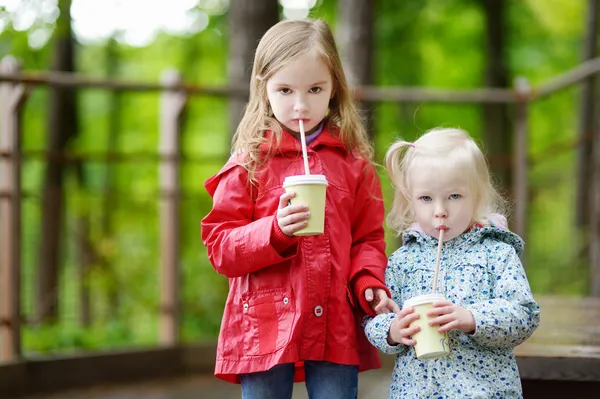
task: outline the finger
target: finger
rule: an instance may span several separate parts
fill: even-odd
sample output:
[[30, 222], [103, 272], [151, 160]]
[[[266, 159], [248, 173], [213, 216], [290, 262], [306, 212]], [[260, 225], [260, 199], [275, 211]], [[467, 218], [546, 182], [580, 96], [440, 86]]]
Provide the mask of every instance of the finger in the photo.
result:
[[444, 315], [432, 319], [428, 321], [428, 324], [432, 326], [439, 325], [444, 325], [453, 321], [457, 319], [451, 315]]
[[307, 212], [296, 212], [290, 214], [284, 218], [284, 224], [287, 225], [299, 224], [303, 222], [306, 222], [310, 216], [311, 215]]
[[447, 300], [440, 300], [442, 301], [437, 301], [433, 302], [432, 306], [435, 308], [446, 306], [452, 306], [453, 304], [451, 301]]
[[402, 338], [401, 341], [401, 343], [407, 346], [412, 346], [416, 345], [416, 341], [414, 339], [410, 338]]
[[[307, 221], [309, 216], [310, 216], [308, 212], [304, 213], [296, 213], [283, 217], [278, 214], [277, 221], [283, 233], [289, 236], [293, 235], [297, 231], [307, 226]], [[284, 209], [281, 213], [285, 213]]]
[[400, 308], [400, 310], [396, 312], [395, 313], [398, 319], [400, 319], [402, 318], [413, 311], [413, 309], [409, 307], [405, 308]]
[[365, 291], [365, 299], [369, 302], [371, 302], [373, 299], [373, 290], [371, 288], [367, 288]]
[[448, 306], [435, 307], [431, 310], [430, 310], [426, 313], [428, 317], [433, 317], [445, 314], [449, 314], [453, 312], [453, 308], [452, 305]]
[[458, 329], [459, 325], [458, 321], [455, 320], [448, 323], [440, 326], [438, 329], [438, 330], [440, 333], [447, 332], [454, 329]]
[[288, 206], [289, 205], [289, 201], [296, 195], [295, 192], [284, 192], [280, 197], [280, 199], [278, 207], [280, 209], [282, 209]]
[[406, 329], [406, 335], [407, 337], [411, 337], [413, 336], [421, 330], [420, 326], [416, 325], [414, 325]]
[[383, 301], [383, 300], [387, 300], [388, 298], [386, 291], [383, 289], [380, 288], [375, 290], [375, 294], [377, 298]]
[[306, 227], [308, 223], [306, 220], [303, 220], [298, 222], [286, 225], [282, 230], [284, 233], [291, 236], [292, 235], [296, 232]]
[[400, 309], [400, 311], [396, 313], [397, 317], [399, 318], [403, 318], [410, 314], [417, 314], [415, 313], [414, 312], [414, 308], [409, 306], [410, 307], [407, 307]]
[[420, 331], [420, 327], [418, 326], [412, 326], [412, 327], [404, 329], [403, 328], [400, 332], [401, 340], [411, 340], [414, 335]]
[[394, 301], [390, 299], [388, 302], [388, 306], [391, 311], [397, 314], [401, 311], [401, 309], [398, 304]]
[[402, 326], [408, 326], [416, 320], [420, 318], [420, 315], [417, 313], [412, 313], [408, 315], [407, 315], [402, 318], [401, 317], [400, 324]]
[[285, 192], [280, 197], [278, 208], [278, 215], [282, 216], [286, 216], [291, 213], [304, 212], [308, 210], [308, 206], [305, 204], [290, 205], [290, 200], [296, 196], [296, 192]]
[[376, 314], [383, 314], [390, 313], [390, 310], [388, 306], [383, 302], [379, 302], [375, 307], [374, 310]]
[[400, 314], [401, 310], [400, 308], [395, 302], [388, 298], [384, 300], [379, 302], [376, 306], [374, 310], [379, 314], [388, 313], [395, 313], [396, 315]]

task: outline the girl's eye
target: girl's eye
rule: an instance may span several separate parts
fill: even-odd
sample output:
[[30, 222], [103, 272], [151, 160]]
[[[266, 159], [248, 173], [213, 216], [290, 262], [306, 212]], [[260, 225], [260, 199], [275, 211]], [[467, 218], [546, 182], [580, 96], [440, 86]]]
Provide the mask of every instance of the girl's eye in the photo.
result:
[[453, 200], [457, 200], [457, 199], [461, 198], [461, 195], [459, 194], [451, 194], [449, 197], [449, 199]]
[[428, 202], [432, 201], [432, 198], [429, 196], [420, 196], [422, 197], [418, 198], [424, 202]]
[[318, 87], [313, 87], [309, 89], [309, 92], [314, 94], [318, 93], [322, 91], [322, 88]]
[[286, 94], [290, 94], [291, 92], [292, 91], [288, 88], [283, 88], [279, 89], [279, 91], [280, 93], [285, 95]]

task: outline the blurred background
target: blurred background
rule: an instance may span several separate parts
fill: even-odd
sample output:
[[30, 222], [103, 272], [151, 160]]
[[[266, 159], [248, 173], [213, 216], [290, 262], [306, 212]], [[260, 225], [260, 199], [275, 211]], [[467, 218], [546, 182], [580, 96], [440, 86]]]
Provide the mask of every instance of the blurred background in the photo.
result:
[[[527, 250], [523, 259], [534, 294], [600, 296], [600, 279], [597, 257], [600, 186], [593, 149], [600, 146], [598, 111], [600, 92], [590, 74], [598, 70], [598, 1], [577, 0], [426, 0], [418, 1], [310, 0], [0, 0], [0, 55], [4, 65], [1, 76], [4, 132], [20, 132], [19, 157], [12, 159], [10, 139], [2, 144], [3, 180], [9, 181], [10, 160], [18, 159], [21, 191], [18, 195], [3, 186], [4, 225], [20, 210], [19, 227], [2, 231], [2, 242], [18, 263], [3, 263], [3, 317], [18, 315], [20, 349], [24, 357], [103, 349], [141, 347], [216, 339], [228, 286], [226, 278], [213, 271], [200, 238], [200, 221], [212, 205], [202, 183], [219, 170], [229, 156], [231, 137], [245, 102], [253, 52], [260, 36], [280, 18], [324, 18], [334, 29], [347, 73], [369, 125], [379, 163], [388, 145], [398, 137], [409, 139], [435, 126], [460, 127], [472, 133], [486, 150], [498, 185], [513, 202], [511, 227], [526, 238]], [[398, 247], [398, 239], [388, 230], [388, 254]], [[389, 209], [392, 188], [380, 168]], [[177, 90], [162, 90], [170, 84]]]

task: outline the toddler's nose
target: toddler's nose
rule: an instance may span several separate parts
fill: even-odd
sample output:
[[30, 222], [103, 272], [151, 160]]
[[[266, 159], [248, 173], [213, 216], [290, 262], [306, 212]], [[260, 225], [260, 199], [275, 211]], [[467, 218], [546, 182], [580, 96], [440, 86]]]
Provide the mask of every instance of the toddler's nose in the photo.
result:
[[437, 219], [444, 219], [448, 217], [446, 209], [440, 207], [438, 208], [437, 208], [434, 214], [434, 217]]

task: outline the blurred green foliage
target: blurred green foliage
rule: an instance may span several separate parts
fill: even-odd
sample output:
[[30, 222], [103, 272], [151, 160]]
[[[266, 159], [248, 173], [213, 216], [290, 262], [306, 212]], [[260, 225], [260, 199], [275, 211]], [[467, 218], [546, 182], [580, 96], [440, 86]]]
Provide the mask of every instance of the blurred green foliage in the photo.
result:
[[[76, 185], [73, 170], [68, 173], [66, 227], [64, 245], [65, 260], [61, 278], [61, 321], [56, 325], [24, 328], [24, 345], [28, 354], [55, 352], [77, 348], [92, 349], [156, 344], [159, 291], [158, 172], [156, 162], [136, 161], [114, 164], [115, 184], [108, 209], [101, 200], [107, 172], [105, 163], [90, 161], [83, 166], [89, 184], [83, 189]], [[579, 88], [567, 89], [532, 104], [530, 118], [530, 154], [533, 160], [529, 178], [532, 194], [526, 267], [534, 293], [587, 294], [587, 266], [578, 260], [586, 238], [573, 229], [576, 152], [572, 149], [546, 157], [546, 150], [557, 143], [567, 143], [576, 136]], [[418, 86], [444, 88], [477, 88], [483, 86], [485, 21], [481, 4], [472, 0], [379, 2], [376, 11], [375, 84], [382, 86]], [[228, 287], [226, 279], [214, 272], [200, 239], [200, 221], [212, 205], [202, 183], [219, 169], [228, 156], [230, 142], [226, 100], [209, 97], [191, 97], [185, 113], [182, 141], [184, 155], [190, 159], [182, 167], [183, 200], [181, 206], [182, 339], [186, 342], [216, 337]], [[108, 59], [107, 41], [77, 45], [77, 69], [86, 76], [106, 77], [109, 60], [117, 65], [116, 79], [157, 82], [164, 71], [174, 66], [187, 82], [213, 85], [226, 83], [228, 34], [226, 15], [210, 15], [209, 25], [201, 33], [179, 36], [161, 33], [146, 47], [135, 47], [119, 42], [113, 60]], [[534, 86], [578, 64], [584, 31], [585, 2], [566, 0], [508, 1], [508, 63], [513, 77], [525, 76]], [[374, 105], [377, 159], [378, 163], [389, 144], [398, 136], [409, 139], [434, 126], [459, 126], [481, 138], [481, 107], [472, 105], [382, 103]], [[158, 143], [159, 99], [158, 93], [122, 93], [119, 100], [117, 152], [156, 151]], [[28, 196], [23, 207], [23, 304], [26, 317], [32, 314], [40, 223], [39, 197], [43, 167], [41, 160], [27, 157], [24, 162], [23, 185]], [[79, 91], [80, 133], [69, 149], [84, 152], [101, 152], [107, 149], [111, 95], [105, 90], [92, 89]], [[92, 243], [99, 260], [87, 276], [92, 292], [94, 322], [90, 328], [78, 327], [78, 281], [75, 254], [75, 220], [82, 214], [90, 218]], [[52, 55], [51, 41], [40, 48], [29, 47], [29, 31], [15, 31], [5, 10], [0, 12], [5, 28], [0, 34], [0, 53], [17, 56], [26, 71], [48, 69]], [[48, 89], [40, 87], [33, 92], [25, 107], [23, 147], [25, 151], [45, 149]], [[336, 24], [336, 2], [322, 1], [310, 14]], [[112, 221], [114, 233], [108, 236], [100, 227], [107, 216]], [[382, 171], [387, 206], [391, 199], [390, 183]], [[397, 239], [388, 231], [388, 253], [397, 247]], [[118, 308], [112, 308], [111, 295], [118, 297]]]

